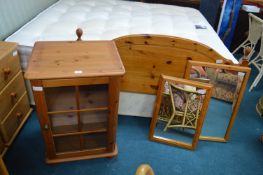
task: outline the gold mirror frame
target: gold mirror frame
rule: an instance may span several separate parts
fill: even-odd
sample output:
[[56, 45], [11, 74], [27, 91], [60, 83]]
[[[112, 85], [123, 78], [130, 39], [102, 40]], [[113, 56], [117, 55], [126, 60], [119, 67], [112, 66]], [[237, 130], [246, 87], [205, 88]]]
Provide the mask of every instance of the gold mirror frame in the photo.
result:
[[[159, 81], [159, 85], [157, 93], [157, 97], [155, 103], [153, 115], [151, 122], [150, 128], [149, 139], [153, 141], [164, 143], [171, 145], [193, 150], [195, 149], [198, 143], [199, 137], [201, 133], [202, 126], [204, 121], [205, 115], [207, 111], [209, 101], [212, 94], [212, 88], [214, 86], [210, 84], [193, 81], [180, 78], [170, 77], [172, 76], [161, 75]], [[176, 140], [170, 139], [164, 137], [158, 136], [155, 135], [155, 128], [158, 120], [158, 116], [160, 109], [163, 95], [164, 87], [165, 82], [166, 82], [185, 85], [191, 86], [203, 89], [207, 92], [204, 95], [203, 103], [201, 108], [199, 117], [197, 123], [197, 127], [196, 127], [194, 136], [191, 144], [184, 142]]]
[[201, 140], [218, 142], [227, 142], [228, 138], [229, 140], [230, 135], [235, 119], [237, 115], [240, 104], [242, 100], [249, 77], [251, 70], [249, 67], [246, 67], [238, 65], [232, 65], [220, 64], [204, 62], [196, 61], [188, 61], [184, 77], [187, 79], [190, 79], [190, 73], [192, 66], [199, 66], [225, 70], [241, 72], [245, 73], [245, 75], [241, 85], [237, 99], [235, 103], [234, 104], [232, 112], [224, 137], [203, 136], [201, 134], [200, 139]]

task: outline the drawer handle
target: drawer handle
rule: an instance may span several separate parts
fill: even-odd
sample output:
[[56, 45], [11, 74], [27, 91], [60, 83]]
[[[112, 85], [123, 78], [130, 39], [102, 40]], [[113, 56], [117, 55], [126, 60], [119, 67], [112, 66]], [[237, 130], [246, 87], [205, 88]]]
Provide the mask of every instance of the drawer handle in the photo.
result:
[[11, 98], [13, 99], [17, 98], [17, 93], [15, 92], [11, 92], [10, 95]]
[[16, 100], [17, 96], [17, 93], [15, 92], [11, 92], [10, 95], [12, 102], [12, 103]]
[[7, 80], [9, 75], [11, 74], [11, 70], [8, 66], [8, 68], [4, 68], [3, 70], [4, 74], [4, 79]]
[[20, 119], [24, 116], [23, 115], [21, 112], [17, 112], [16, 115], [17, 118]]

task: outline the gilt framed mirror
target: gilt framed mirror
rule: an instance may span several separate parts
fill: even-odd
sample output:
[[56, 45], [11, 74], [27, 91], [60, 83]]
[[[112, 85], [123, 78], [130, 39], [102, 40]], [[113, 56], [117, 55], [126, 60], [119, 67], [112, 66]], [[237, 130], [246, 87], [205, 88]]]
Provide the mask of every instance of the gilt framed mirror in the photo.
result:
[[188, 79], [200, 82], [204, 82], [212, 84], [213, 86], [212, 98], [211, 98], [203, 128], [200, 136], [200, 140], [214, 141], [219, 142], [225, 142], [229, 139], [231, 130], [233, 126], [246, 86], [250, 73], [250, 68], [237, 65], [229, 65], [212, 63], [195, 61], [188, 61], [188, 62], [185, 74], [185, 78]]
[[153, 115], [151, 123], [149, 136], [150, 140], [177, 146], [188, 149], [194, 150], [197, 145], [205, 116], [208, 106], [209, 101], [212, 93], [212, 85], [205, 83], [162, 75], [161, 76], [159, 81], [159, 85]]

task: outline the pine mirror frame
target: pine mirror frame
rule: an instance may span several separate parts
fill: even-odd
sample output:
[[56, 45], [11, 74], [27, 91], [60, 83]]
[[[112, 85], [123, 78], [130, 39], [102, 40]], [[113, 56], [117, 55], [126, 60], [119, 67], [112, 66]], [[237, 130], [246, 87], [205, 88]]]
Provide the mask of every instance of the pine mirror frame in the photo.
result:
[[193, 61], [189, 60], [187, 64], [187, 65], [184, 77], [186, 79], [190, 79], [190, 74], [192, 66], [199, 66], [225, 70], [241, 72], [245, 73], [244, 79], [243, 79], [238, 96], [234, 105], [233, 108], [232, 112], [224, 137], [204, 136], [200, 135], [200, 140], [208, 141], [221, 142], [226, 142], [229, 140], [231, 131], [235, 120], [241, 103], [246, 87], [251, 71], [251, 68], [239, 65], [232, 65], [213, 63], [197, 61]]
[[[209, 101], [211, 97], [212, 93], [212, 89], [213, 85], [206, 83], [197, 82], [192, 80], [188, 80], [164, 75], [161, 75], [159, 81], [158, 86], [157, 97], [155, 102], [153, 114], [150, 127], [149, 138], [152, 141], [154, 141], [167, 144], [169, 145], [176, 146], [191, 150], [195, 150], [197, 146], [202, 127], [208, 107]], [[191, 144], [180, 141], [175, 140], [155, 135], [155, 128], [158, 120], [158, 116], [160, 109], [164, 87], [164, 85], [166, 81], [179, 84], [192, 86], [206, 90], [201, 110], [195, 131], [195, 133]]]

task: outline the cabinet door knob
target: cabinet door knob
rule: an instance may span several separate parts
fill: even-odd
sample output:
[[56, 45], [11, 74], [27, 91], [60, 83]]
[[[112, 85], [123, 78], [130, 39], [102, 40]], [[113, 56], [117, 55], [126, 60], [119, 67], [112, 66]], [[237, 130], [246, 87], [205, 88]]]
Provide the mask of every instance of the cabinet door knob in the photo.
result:
[[48, 124], [45, 124], [44, 127], [45, 130], [48, 130], [49, 128]]
[[7, 80], [9, 75], [11, 74], [11, 70], [8, 66], [7, 68], [4, 68], [3, 71], [4, 75], [4, 79]]
[[21, 112], [17, 112], [16, 115], [17, 118], [20, 119], [24, 116], [23, 115]]

